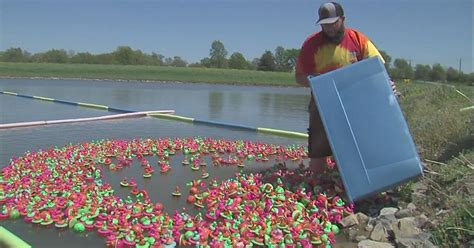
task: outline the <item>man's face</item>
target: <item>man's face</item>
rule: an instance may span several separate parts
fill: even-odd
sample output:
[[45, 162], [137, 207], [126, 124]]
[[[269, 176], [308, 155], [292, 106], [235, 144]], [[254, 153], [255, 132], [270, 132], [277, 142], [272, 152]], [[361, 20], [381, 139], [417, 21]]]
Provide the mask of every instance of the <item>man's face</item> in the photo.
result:
[[339, 17], [337, 21], [333, 23], [329, 24], [321, 24], [322, 29], [325, 34], [330, 38], [337, 38], [337, 37], [340, 33], [341, 29], [343, 29], [344, 17], [342, 16], [343, 17]]

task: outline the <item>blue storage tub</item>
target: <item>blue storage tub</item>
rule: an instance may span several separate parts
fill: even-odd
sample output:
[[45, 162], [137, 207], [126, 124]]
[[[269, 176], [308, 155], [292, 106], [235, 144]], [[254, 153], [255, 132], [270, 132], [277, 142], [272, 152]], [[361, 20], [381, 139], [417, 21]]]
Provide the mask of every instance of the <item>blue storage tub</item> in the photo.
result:
[[309, 77], [312, 92], [317, 106], [347, 194], [351, 202], [356, 201], [368, 196], [394, 187], [423, 174], [421, 162], [404, 117], [397, 100], [391, 88], [389, 77], [381, 60], [376, 56], [315, 77]]

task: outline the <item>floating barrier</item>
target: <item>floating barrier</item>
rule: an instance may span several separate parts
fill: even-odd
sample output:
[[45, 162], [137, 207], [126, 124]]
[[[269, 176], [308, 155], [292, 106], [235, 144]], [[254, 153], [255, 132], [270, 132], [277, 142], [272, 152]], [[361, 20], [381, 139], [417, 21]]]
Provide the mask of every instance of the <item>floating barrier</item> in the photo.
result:
[[0, 129], [6, 129], [15, 128], [28, 127], [46, 125], [73, 123], [83, 122], [96, 121], [109, 120], [123, 118], [134, 118], [146, 116], [152, 114], [163, 113], [170, 114], [174, 113], [174, 110], [162, 110], [158, 111], [150, 111], [136, 112], [121, 114], [103, 116], [86, 118], [67, 119], [59, 120], [42, 121], [26, 122], [14, 123], [4, 124], [0, 124]]
[[88, 103], [78, 102], [74, 102], [47, 97], [41, 96], [35, 96], [16, 93], [12, 92], [4, 91], [0, 91], [1, 94], [15, 96], [32, 99], [47, 101], [52, 102], [65, 104], [69, 105], [85, 107], [99, 109], [105, 110], [113, 112], [131, 113], [136, 111], [117, 108], [112, 108], [104, 105]]
[[26, 248], [31, 248], [31, 245], [30, 245], [5, 228], [1, 226], [0, 227], [0, 243], [2, 243], [6, 246], [4, 247]]
[[[165, 119], [190, 123], [207, 125], [218, 126], [228, 128], [244, 130], [253, 131], [269, 134], [294, 138], [308, 139], [308, 134], [291, 131], [259, 127], [255, 127], [244, 125], [224, 122], [218, 121], [197, 119], [183, 116], [166, 114], [164, 113], [154, 113], [148, 115], [150, 116]], [[35, 96], [24, 95], [12, 92], [4, 91], [0, 91], [1, 94], [16, 96], [34, 99], [49, 101], [65, 104], [99, 109], [111, 111], [115, 112], [119, 112], [132, 113], [137, 111], [116, 108], [110, 107], [103, 105], [88, 103], [76, 102], [72, 102], [63, 100], [59, 100], [47, 97]], [[41, 124], [33, 123], [33, 125], [43, 125]]]
[[[194, 157], [193, 162], [207, 156], [213, 161], [213, 165], [236, 165], [249, 162], [264, 162], [271, 158], [278, 162], [295, 161], [308, 157], [304, 146], [282, 146], [248, 141], [205, 138], [159, 138], [161, 139], [103, 140], [87, 143], [74, 144], [31, 152], [12, 159], [8, 166], [1, 168], [0, 179], [0, 218], [20, 218], [39, 226], [54, 226], [81, 233], [94, 231], [103, 237], [107, 246], [124, 247], [173, 247], [177, 246], [242, 247], [256, 245], [271, 247], [309, 247], [313, 246], [330, 247], [334, 244], [342, 218], [353, 213], [353, 205], [345, 203], [330, 186], [317, 191], [316, 186], [328, 177], [315, 177], [307, 170], [292, 171], [284, 168], [266, 169], [264, 173], [249, 174], [237, 173], [234, 177], [219, 183], [214, 179], [209, 182], [200, 178], [186, 184], [190, 187], [184, 200], [196, 208], [202, 209], [202, 213], [191, 215], [185, 209], [169, 214], [163, 211], [163, 204], [151, 202], [145, 189], [139, 190], [134, 179], [123, 178], [120, 182], [122, 189], [130, 189], [130, 195], [124, 199], [115, 195], [112, 186], [104, 181], [103, 169], [119, 170], [125, 167], [148, 165], [146, 158], [155, 156], [173, 166], [182, 166], [180, 161], [173, 163], [173, 155], [180, 153]], [[169, 197], [177, 197], [183, 192], [177, 187]], [[137, 158], [140, 163], [132, 163]]]

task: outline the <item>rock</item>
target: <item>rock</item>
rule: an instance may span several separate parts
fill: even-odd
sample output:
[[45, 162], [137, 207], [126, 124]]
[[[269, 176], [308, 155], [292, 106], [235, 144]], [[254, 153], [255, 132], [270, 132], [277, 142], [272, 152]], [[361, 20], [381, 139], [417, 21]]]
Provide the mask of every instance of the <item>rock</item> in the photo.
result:
[[420, 228], [424, 228], [425, 226], [429, 221], [428, 217], [426, 215], [422, 214], [420, 215], [415, 217], [415, 222], [416, 226]]
[[429, 240], [430, 236], [429, 234], [423, 233], [423, 234], [409, 238], [404, 238], [396, 239], [396, 243], [397, 247], [404, 248], [410, 248], [414, 247], [419, 248], [432, 248], [437, 247]]
[[355, 229], [349, 229], [348, 234], [348, 236], [349, 240], [354, 241], [356, 241], [356, 237], [358, 236], [358, 231]]
[[359, 224], [358, 220], [355, 214], [352, 214], [346, 217], [341, 220], [341, 224], [344, 228], [356, 225], [360, 225]]
[[379, 223], [381, 221], [385, 223], [389, 223], [390, 226], [391, 224], [392, 223], [397, 222], [397, 219], [394, 214], [389, 214], [385, 215], [380, 215], [378, 218]]
[[421, 231], [417, 226], [415, 220], [416, 219], [412, 217], [409, 217], [398, 220], [398, 222], [393, 224], [392, 229], [394, 233], [396, 241], [397, 239], [406, 238], [411, 238], [421, 233]]
[[362, 240], [364, 241], [360, 241], [357, 246], [359, 248], [391, 248], [396, 247], [390, 243], [383, 242], [379, 242], [371, 240]]
[[402, 209], [396, 212], [395, 215], [396, 218], [399, 218], [412, 217], [413, 213], [413, 211], [414, 210], [406, 208], [408, 209]]
[[407, 207], [406, 208], [411, 210], [414, 211], [417, 209], [417, 208], [414, 203], [410, 203], [412, 202], [408, 203]]
[[371, 231], [373, 230], [374, 226], [374, 225], [369, 223], [369, 224], [366, 225], [365, 230], [370, 232]]
[[384, 242], [388, 241], [388, 232], [385, 226], [381, 223], [377, 223], [374, 227], [370, 235], [370, 239], [374, 240], [375, 241], [380, 241]]
[[359, 242], [367, 239], [368, 238], [364, 235], [358, 235], [355, 237], [355, 241]]
[[368, 221], [368, 225], [374, 226], [377, 222], [377, 218], [369, 217]]
[[359, 212], [360, 213], [356, 213], [356, 216], [360, 225], [364, 225], [368, 223], [369, 219], [369, 217], [363, 213]]
[[379, 214], [380, 216], [389, 215], [395, 215], [395, 214], [398, 210], [398, 208], [391, 207], [388, 207], [384, 208], [380, 210], [380, 214]]

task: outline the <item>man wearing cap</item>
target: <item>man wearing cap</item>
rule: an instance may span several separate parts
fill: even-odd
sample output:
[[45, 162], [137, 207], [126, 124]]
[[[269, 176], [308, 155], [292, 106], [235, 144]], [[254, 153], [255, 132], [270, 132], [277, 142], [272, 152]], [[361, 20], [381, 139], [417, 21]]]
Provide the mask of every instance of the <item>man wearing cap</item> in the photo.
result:
[[[335, 2], [329, 2], [321, 5], [318, 12], [319, 18], [316, 24], [320, 24], [323, 30], [310, 35], [303, 43], [297, 62], [295, 74], [295, 78], [297, 83], [304, 86], [310, 86], [307, 78], [310, 74], [316, 76], [373, 56], [378, 56], [384, 61], [380, 53], [371, 41], [363, 34], [351, 28], [345, 28], [344, 22], [345, 18], [343, 9], [341, 5]], [[309, 156], [311, 160], [310, 167], [315, 173], [320, 173], [324, 171], [325, 167], [326, 157], [331, 155], [332, 153], [320, 116], [312, 96], [309, 108], [309, 115], [308, 144]]]

